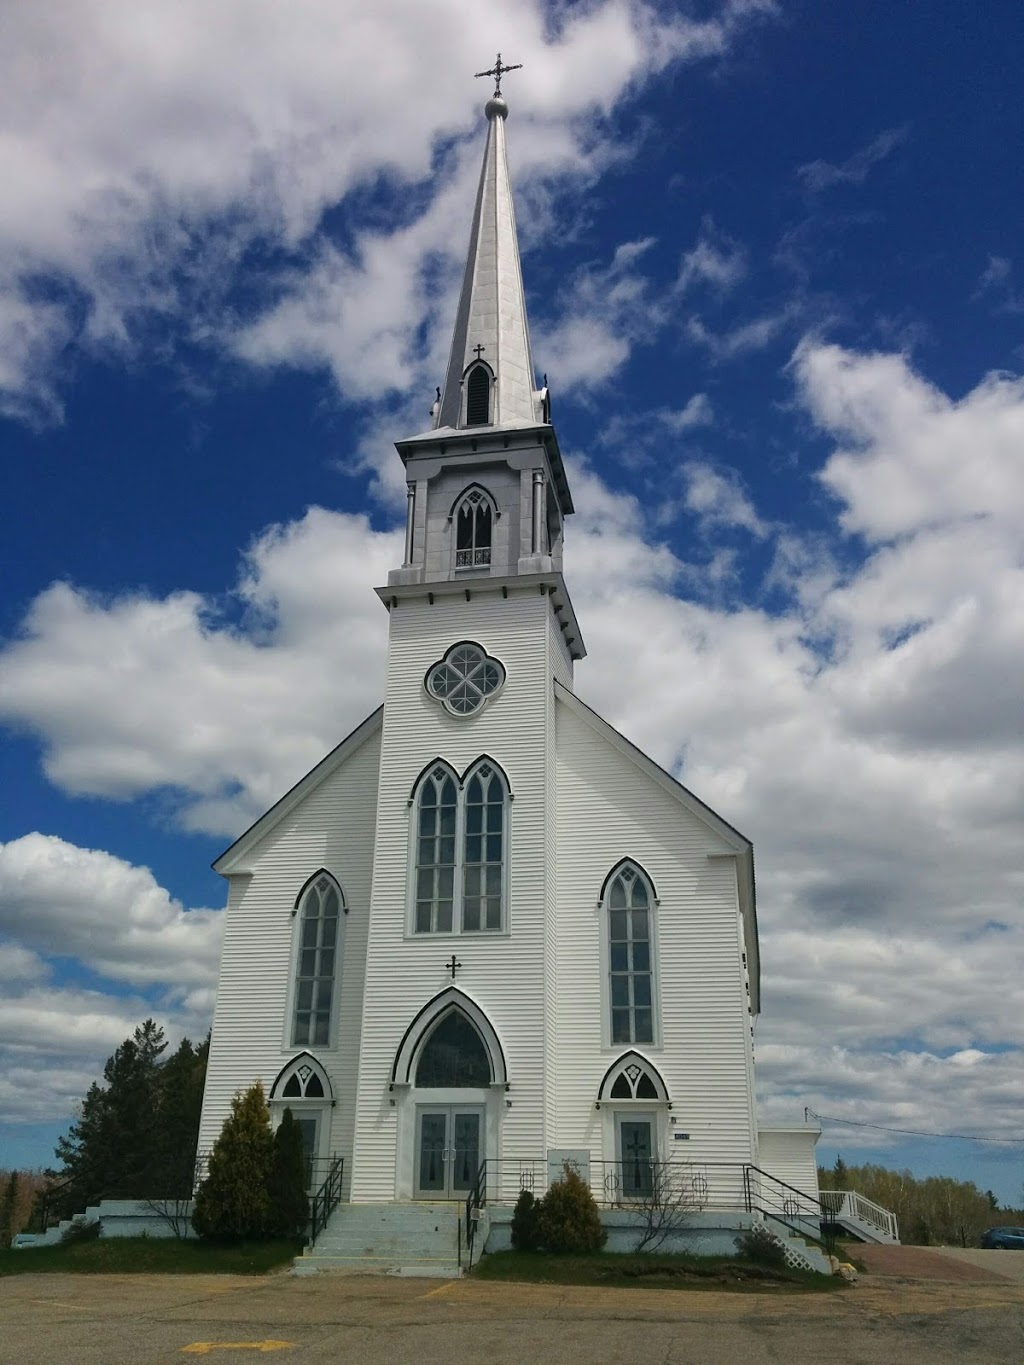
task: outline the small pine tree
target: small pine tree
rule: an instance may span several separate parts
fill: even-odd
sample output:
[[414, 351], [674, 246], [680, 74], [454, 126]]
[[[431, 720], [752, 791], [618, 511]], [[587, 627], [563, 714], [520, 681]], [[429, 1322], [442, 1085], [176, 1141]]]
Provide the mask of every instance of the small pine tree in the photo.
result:
[[833, 1188], [842, 1191], [849, 1189], [849, 1172], [847, 1167], [841, 1156], [837, 1154], [837, 1158], [833, 1168]]
[[237, 1093], [231, 1103], [231, 1111], [210, 1154], [208, 1173], [198, 1189], [192, 1221], [196, 1233], [203, 1238], [226, 1241], [265, 1238], [271, 1228], [269, 1185], [273, 1156], [273, 1144], [268, 1107], [261, 1082], [257, 1082], [246, 1091]]
[[511, 1224], [511, 1240], [513, 1248], [520, 1251], [535, 1251], [540, 1243], [540, 1229], [539, 1224], [540, 1206], [530, 1191], [524, 1188], [520, 1193], [516, 1203]]
[[600, 1251], [608, 1238], [591, 1190], [571, 1165], [566, 1162], [563, 1178], [552, 1184], [540, 1204], [539, 1227], [541, 1244], [549, 1251], [556, 1253], [584, 1254]]
[[270, 1226], [274, 1235], [285, 1237], [299, 1237], [304, 1233], [309, 1217], [309, 1203], [306, 1191], [305, 1158], [301, 1130], [290, 1109], [286, 1107], [273, 1139], [273, 1155], [269, 1187], [270, 1201]]

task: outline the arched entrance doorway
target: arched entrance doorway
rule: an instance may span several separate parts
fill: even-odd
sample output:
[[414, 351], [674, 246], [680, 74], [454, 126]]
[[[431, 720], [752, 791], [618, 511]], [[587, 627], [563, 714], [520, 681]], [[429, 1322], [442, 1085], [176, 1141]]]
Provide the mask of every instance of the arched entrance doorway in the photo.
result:
[[[490, 1060], [480, 1035], [462, 1011], [455, 1007], [445, 1013], [427, 1036], [418, 1059], [415, 1076], [417, 1099], [415, 1197], [425, 1199], [461, 1199], [473, 1188], [483, 1157], [486, 1104], [472, 1102], [473, 1092], [486, 1091], [492, 1080]], [[427, 1092], [470, 1092], [464, 1098], [434, 1103], [424, 1103]]]
[[405, 1158], [400, 1163], [398, 1196], [425, 1200], [461, 1200], [472, 1189], [484, 1158], [495, 1155], [499, 1112], [507, 1080], [503, 1052], [491, 1024], [476, 1004], [454, 988], [433, 999], [418, 1015], [402, 1043], [395, 1064], [392, 1087], [404, 1112]]

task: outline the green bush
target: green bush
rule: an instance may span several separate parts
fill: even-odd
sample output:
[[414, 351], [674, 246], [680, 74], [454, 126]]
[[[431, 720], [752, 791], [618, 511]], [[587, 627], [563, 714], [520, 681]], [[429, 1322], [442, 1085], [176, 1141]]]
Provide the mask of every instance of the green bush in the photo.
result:
[[236, 1093], [231, 1103], [231, 1111], [210, 1153], [208, 1174], [198, 1188], [192, 1220], [194, 1229], [201, 1238], [223, 1241], [259, 1240], [268, 1236], [272, 1227], [269, 1187], [273, 1156], [273, 1140], [268, 1109], [262, 1086], [258, 1081], [245, 1092]]
[[520, 1251], [536, 1251], [540, 1243], [540, 1206], [530, 1191], [523, 1188], [516, 1203], [511, 1224], [511, 1241], [514, 1248]]
[[572, 1167], [566, 1162], [563, 1178], [552, 1184], [540, 1204], [539, 1219], [540, 1242], [548, 1251], [556, 1253], [583, 1254], [599, 1251], [607, 1241], [607, 1233], [602, 1224], [597, 1206], [589, 1187]]
[[270, 1177], [270, 1222], [272, 1236], [297, 1237], [304, 1233], [309, 1217], [309, 1202], [306, 1190], [305, 1163], [301, 1130], [290, 1108], [285, 1108], [281, 1121], [273, 1136], [273, 1156]]
[[100, 1237], [102, 1228], [101, 1222], [98, 1218], [89, 1221], [79, 1220], [72, 1221], [61, 1235], [60, 1240], [61, 1245], [73, 1245], [93, 1241]]
[[736, 1248], [740, 1255], [751, 1261], [761, 1265], [777, 1267], [785, 1265], [785, 1249], [778, 1239], [763, 1222], [758, 1222], [735, 1239]]

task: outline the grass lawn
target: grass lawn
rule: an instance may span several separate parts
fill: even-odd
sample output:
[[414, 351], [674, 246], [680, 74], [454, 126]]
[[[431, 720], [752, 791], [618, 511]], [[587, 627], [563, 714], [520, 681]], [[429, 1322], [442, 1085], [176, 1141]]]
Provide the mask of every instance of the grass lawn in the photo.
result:
[[301, 1251], [301, 1244], [293, 1240], [285, 1240], [217, 1246], [198, 1241], [181, 1241], [171, 1238], [103, 1238], [51, 1247], [0, 1251], [0, 1276], [33, 1273], [146, 1273], [167, 1274], [220, 1273], [261, 1275], [285, 1265]]
[[599, 1286], [686, 1289], [720, 1289], [734, 1291], [829, 1291], [842, 1288], [844, 1282], [837, 1278], [775, 1266], [766, 1266], [737, 1258], [678, 1255], [599, 1253], [587, 1256], [558, 1256], [540, 1252], [505, 1251], [485, 1256], [471, 1272], [478, 1279]]

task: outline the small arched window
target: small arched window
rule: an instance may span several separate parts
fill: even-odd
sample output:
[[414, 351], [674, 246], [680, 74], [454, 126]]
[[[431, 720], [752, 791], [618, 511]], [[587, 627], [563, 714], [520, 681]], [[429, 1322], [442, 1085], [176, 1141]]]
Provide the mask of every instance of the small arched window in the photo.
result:
[[476, 364], [470, 369], [465, 382], [465, 426], [489, 425], [490, 420], [490, 403], [491, 375], [489, 369], [484, 364]]
[[653, 896], [649, 881], [636, 865], [626, 862], [616, 871], [606, 888], [605, 901], [608, 922], [609, 966], [610, 1039], [612, 1043], [650, 1043], [654, 1041], [654, 1016], [651, 912]]
[[455, 565], [457, 569], [490, 566], [491, 560], [494, 511], [489, 497], [479, 489], [475, 488], [470, 490], [462, 500], [455, 517], [456, 529], [456, 558]]
[[312, 881], [301, 896], [299, 908], [299, 939], [295, 981], [292, 1046], [329, 1046], [332, 1012], [340, 953], [340, 926], [344, 905], [339, 886], [328, 873], [320, 873]]
[[453, 927], [456, 857], [457, 784], [450, 770], [439, 763], [421, 782], [417, 806], [416, 837], [415, 928], [416, 933], [451, 932]]

